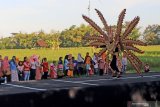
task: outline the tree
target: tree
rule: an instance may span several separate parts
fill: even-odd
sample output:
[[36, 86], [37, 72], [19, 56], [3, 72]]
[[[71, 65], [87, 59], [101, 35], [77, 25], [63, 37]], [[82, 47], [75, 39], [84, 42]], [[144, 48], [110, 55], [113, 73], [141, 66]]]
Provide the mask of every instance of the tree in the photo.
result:
[[145, 42], [150, 45], [152, 45], [156, 43], [156, 34], [153, 32], [147, 32], [144, 37]]
[[144, 39], [144, 41], [148, 44], [156, 45], [160, 44], [160, 39], [159, 35], [160, 29], [160, 25], [156, 24], [157, 25], [153, 24], [155, 25], [148, 25], [144, 31], [143, 33]]
[[[137, 40], [141, 35], [140, 31], [140, 27], [135, 27], [132, 31], [130, 35], [128, 36], [132, 39]], [[128, 26], [130, 22], [126, 21], [128, 22], [125, 22], [124, 29], [128, 27], [126, 26]]]

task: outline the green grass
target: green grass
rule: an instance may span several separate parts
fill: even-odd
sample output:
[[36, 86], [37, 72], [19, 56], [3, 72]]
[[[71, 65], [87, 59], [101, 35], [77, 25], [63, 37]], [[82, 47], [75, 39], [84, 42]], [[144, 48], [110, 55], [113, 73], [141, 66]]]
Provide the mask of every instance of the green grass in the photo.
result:
[[[59, 61], [58, 60], [59, 57], [63, 57], [63, 59], [66, 54], [72, 54], [76, 59], [79, 52], [80, 53], [81, 53], [84, 58], [87, 51], [88, 52], [89, 52], [91, 56], [92, 56], [94, 52], [98, 52], [99, 50], [100, 49], [95, 49], [88, 47], [83, 47], [79, 48], [62, 48], [58, 50], [46, 49], [16, 49], [0, 50], [0, 55], [5, 56], [9, 56], [10, 60], [13, 55], [17, 56], [20, 60], [23, 60], [23, 57], [26, 56], [30, 57], [31, 56], [35, 54], [40, 56], [41, 58], [45, 57], [47, 58], [49, 62], [55, 61]], [[148, 46], [144, 47], [137, 47], [145, 51], [145, 53], [143, 54], [136, 54], [141, 60], [142, 62], [147, 63], [150, 65], [152, 71], [160, 71], [160, 46]], [[130, 72], [135, 72], [132, 67], [128, 63], [127, 71]]]

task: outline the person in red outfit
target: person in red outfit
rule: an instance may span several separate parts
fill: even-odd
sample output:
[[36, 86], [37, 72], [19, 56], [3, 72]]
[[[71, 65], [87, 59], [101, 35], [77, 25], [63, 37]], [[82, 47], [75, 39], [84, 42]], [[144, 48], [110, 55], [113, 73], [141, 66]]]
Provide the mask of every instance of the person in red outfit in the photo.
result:
[[44, 62], [42, 64], [43, 70], [43, 74], [42, 79], [47, 79], [48, 75], [49, 65], [47, 61], [47, 58], [44, 58]]

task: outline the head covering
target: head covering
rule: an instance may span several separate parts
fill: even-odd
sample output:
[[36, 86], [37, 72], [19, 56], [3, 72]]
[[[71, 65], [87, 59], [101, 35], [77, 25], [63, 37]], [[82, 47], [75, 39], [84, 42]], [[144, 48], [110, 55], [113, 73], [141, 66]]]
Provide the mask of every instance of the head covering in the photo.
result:
[[5, 56], [4, 59], [4, 61], [8, 61], [8, 56]]
[[8, 67], [9, 69], [9, 63], [8, 56], [5, 56], [3, 62], [3, 68], [5, 71]]
[[83, 58], [82, 58], [80, 53], [78, 53], [77, 63], [78, 62], [84, 62]]

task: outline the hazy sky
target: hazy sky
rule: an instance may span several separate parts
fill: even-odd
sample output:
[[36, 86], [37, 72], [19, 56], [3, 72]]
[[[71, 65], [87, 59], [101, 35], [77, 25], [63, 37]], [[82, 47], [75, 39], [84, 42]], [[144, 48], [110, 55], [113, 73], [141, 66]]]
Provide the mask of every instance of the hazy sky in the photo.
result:
[[[42, 29], [47, 32], [51, 31], [52, 30], [62, 30], [71, 26], [72, 25], [80, 25], [81, 23], [85, 23], [85, 22], [82, 18], [82, 14], [88, 15], [88, 0], [0, 0], [0, 36], [9, 36], [10, 33], [14, 32], [18, 32], [20, 31], [29, 33], [34, 31], [38, 31]], [[102, 25], [101, 24], [95, 11], [94, 12], [94, 8], [98, 9], [103, 13], [109, 24], [116, 24], [118, 16], [122, 9], [126, 8], [127, 12], [125, 20], [128, 21], [132, 20], [135, 16], [140, 16], [141, 19], [139, 25], [143, 28], [149, 24], [160, 24], [160, 0], [90, 0], [91, 1], [91, 8], [90, 17], [94, 20], [100, 25]]]

